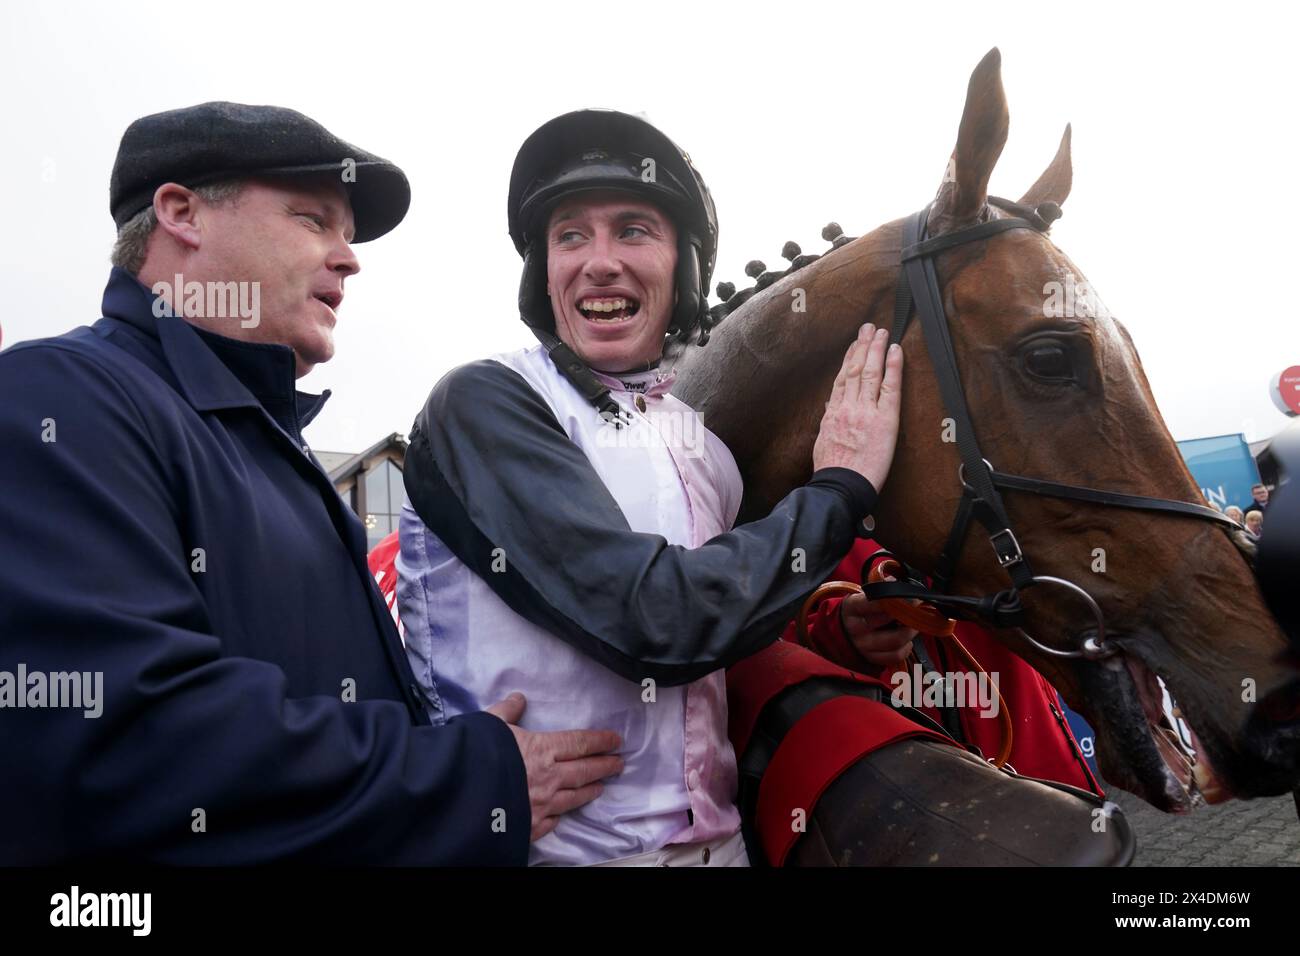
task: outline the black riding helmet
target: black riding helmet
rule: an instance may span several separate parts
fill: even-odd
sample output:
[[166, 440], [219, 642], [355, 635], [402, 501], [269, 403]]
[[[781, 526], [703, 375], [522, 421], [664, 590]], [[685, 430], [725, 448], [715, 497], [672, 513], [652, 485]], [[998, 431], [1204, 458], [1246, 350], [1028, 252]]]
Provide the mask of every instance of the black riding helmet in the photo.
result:
[[550, 214], [561, 199], [583, 191], [611, 189], [625, 191], [661, 206], [673, 219], [678, 235], [678, 258], [675, 283], [677, 301], [668, 331], [685, 340], [693, 333], [707, 309], [708, 288], [715, 262], [718, 230], [715, 208], [707, 187], [686, 154], [658, 129], [636, 116], [610, 110], [589, 109], [569, 113], [550, 120], [529, 136], [518, 152], [511, 175], [508, 204], [509, 232], [524, 262], [519, 295], [521, 318], [536, 332], [553, 338], [555, 320], [546, 289], [546, 257], [545, 230]]

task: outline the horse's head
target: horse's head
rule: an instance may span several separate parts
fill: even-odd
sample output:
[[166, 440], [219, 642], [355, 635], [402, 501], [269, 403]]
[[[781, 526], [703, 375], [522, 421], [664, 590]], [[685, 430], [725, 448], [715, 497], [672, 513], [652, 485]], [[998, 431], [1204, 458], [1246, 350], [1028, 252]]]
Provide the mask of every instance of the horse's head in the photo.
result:
[[[1062, 658], [1044, 653], [1012, 629], [998, 636], [1048, 677], [1095, 728], [1105, 778], [1166, 810], [1185, 810], [1198, 800], [1283, 793], [1294, 788], [1300, 775], [1300, 721], [1265, 720], [1256, 704], [1289, 678], [1278, 659], [1285, 639], [1266, 610], [1249, 565], [1222, 526], [1194, 517], [1086, 503], [1008, 490], [1002, 494], [1012, 527], [1034, 572], [1076, 583], [1101, 606], [1112, 657]], [[997, 471], [1095, 489], [1198, 503], [1202, 497], [1156, 407], [1131, 338], [1093, 292], [1081, 270], [1040, 231], [1018, 228], [941, 252], [933, 261], [956, 360], [979, 447]], [[890, 223], [774, 283], [735, 311], [684, 364], [678, 394], [701, 410], [708, 425], [730, 445], [747, 479], [745, 519], [761, 515], [808, 476], [820, 414], [844, 351], [862, 321], [890, 326], [902, 246], [902, 221]], [[914, 566], [933, 573], [962, 497], [954, 422], [945, 407], [919, 322], [906, 331], [902, 424], [897, 454], [876, 514], [876, 537]], [[1012, 214], [989, 203], [987, 184], [1007, 137], [1008, 115], [996, 49], [973, 72], [958, 140], [927, 222], [930, 238]], [[1076, 651], [1097, 626], [1084, 600], [1062, 587], [1040, 585], [1024, 590], [1025, 631], [1049, 647]], [[971, 523], [951, 584], [953, 593], [991, 594], [1009, 586], [980, 524]], [[1054, 159], [1018, 205], [1050, 213], [1066, 200], [1071, 183], [1069, 127]], [[1165, 680], [1194, 736], [1197, 766], [1189, 767], [1164, 729], [1157, 674]]]

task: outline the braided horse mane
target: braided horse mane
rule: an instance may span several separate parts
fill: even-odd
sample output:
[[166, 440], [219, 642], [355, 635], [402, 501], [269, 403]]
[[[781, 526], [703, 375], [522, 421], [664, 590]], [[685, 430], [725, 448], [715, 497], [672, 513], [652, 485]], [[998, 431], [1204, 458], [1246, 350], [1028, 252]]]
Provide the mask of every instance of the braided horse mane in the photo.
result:
[[841, 226], [836, 222], [830, 222], [821, 231], [821, 237], [831, 243], [831, 247], [823, 254], [804, 254], [799, 244], [793, 241], [786, 241], [780, 255], [791, 264], [785, 269], [769, 271], [763, 261], [756, 259], [749, 261], [745, 267], [745, 274], [755, 280], [754, 285], [739, 292], [732, 282], [719, 282], [714, 290], [721, 301], [710, 309], [702, 324], [697, 344], [706, 345], [711, 330], [715, 328], [728, 316], [756, 294], [779, 280], [836, 251], [856, 238], [845, 235]]

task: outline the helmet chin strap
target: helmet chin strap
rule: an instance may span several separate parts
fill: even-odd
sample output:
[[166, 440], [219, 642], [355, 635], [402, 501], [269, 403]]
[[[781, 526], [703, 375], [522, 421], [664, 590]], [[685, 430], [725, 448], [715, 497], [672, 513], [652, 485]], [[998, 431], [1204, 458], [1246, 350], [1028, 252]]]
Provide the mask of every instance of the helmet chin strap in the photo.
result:
[[609, 390], [568, 346], [552, 333], [537, 327], [532, 327], [535, 336], [543, 344], [552, 362], [565, 378], [578, 390], [580, 394], [606, 418], [611, 418], [618, 425], [621, 408], [612, 397]]

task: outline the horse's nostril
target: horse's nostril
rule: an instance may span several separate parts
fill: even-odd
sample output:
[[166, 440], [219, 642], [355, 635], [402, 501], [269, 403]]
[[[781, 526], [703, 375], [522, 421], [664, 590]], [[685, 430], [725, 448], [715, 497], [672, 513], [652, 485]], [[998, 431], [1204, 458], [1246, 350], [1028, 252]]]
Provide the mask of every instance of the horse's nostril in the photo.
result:
[[1300, 678], [1296, 678], [1277, 690], [1269, 694], [1258, 703], [1258, 719], [1268, 724], [1278, 725], [1300, 721]]

